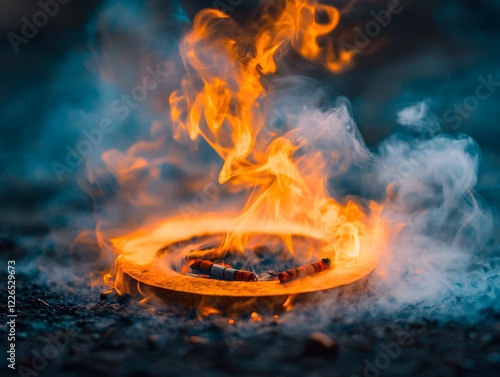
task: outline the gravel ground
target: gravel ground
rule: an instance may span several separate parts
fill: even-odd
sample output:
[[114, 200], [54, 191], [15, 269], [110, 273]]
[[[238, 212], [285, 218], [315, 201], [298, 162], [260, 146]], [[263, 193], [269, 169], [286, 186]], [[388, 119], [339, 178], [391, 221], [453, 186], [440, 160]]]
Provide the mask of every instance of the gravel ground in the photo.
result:
[[[424, 318], [409, 322], [403, 319], [373, 318], [346, 323], [343, 318], [332, 318], [330, 323], [310, 332], [293, 332], [284, 322], [284, 318], [265, 317], [259, 322], [252, 322], [246, 317], [235, 318], [235, 325], [230, 325], [227, 318], [215, 315], [198, 320], [195, 313], [173, 308], [160, 308], [137, 302], [126, 296], [111, 295], [100, 297], [100, 289], [90, 289], [84, 284], [64, 293], [45, 285], [30, 285], [30, 276], [17, 275], [18, 286], [16, 350], [17, 372], [23, 376], [185, 376], [189, 374], [207, 376], [403, 376], [481, 376], [496, 375], [495, 370], [500, 367], [500, 313], [485, 313], [486, 320], [473, 326], [450, 321], [442, 323]], [[2, 290], [1, 301], [6, 302], [6, 293]], [[6, 331], [6, 324], [2, 324], [2, 332]], [[2, 334], [2, 345], [6, 336]]]

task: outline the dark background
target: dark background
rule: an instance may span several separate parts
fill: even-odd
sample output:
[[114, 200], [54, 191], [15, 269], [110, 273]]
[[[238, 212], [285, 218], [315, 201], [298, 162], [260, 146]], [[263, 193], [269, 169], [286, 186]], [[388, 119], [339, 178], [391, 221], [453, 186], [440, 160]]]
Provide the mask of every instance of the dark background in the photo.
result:
[[[8, 32], [21, 33], [22, 16], [32, 16], [39, 8], [35, 1], [20, 1], [6, 0], [0, 5], [2, 41], [0, 49], [2, 60], [0, 102], [2, 131], [0, 141], [0, 199], [5, 215], [0, 218], [0, 231], [9, 235], [33, 227], [46, 228], [46, 217], [58, 216], [66, 217], [67, 212], [59, 209], [69, 200], [86, 210], [89, 206], [85, 194], [74, 189], [77, 173], [66, 174], [63, 182], [59, 182], [51, 165], [52, 161], [64, 161], [67, 145], [75, 148], [83, 129], [93, 127], [92, 121], [81, 122], [82, 114], [95, 112], [99, 102], [99, 75], [91, 55], [100, 53], [100, 39], [106, 31], [118, 40], [129, 41], [123, 30], [99, 29], [96, 22], [106, 3], [98, 1], [70, 1], [26, 44], [21, 44], [16, 55], [7, 37]], [[489, 198], [500, 186], [498, 150], [500, 141], [500, 131], [497, 126], [499, 93], [495, 92], [462, 122], [458, 128], [443, 120], [443, 114], [455, 104], [460, 104], [477, 88], [479, 76], [500, 78], [498, 61], [500, 44], [498, 23], [499, 3], [494, 0], [468, 1], [402, 1], [405, 11], [394, 16], [391, 22], [356, 59], [352, 67], [341, 75], [333, 75], [314, 66], [301, 71], [327, 84], [338, 94], [345, 95], [352, 103], [354, 116], [368, 145], [373, 146], [398, 129], [396, 115], [403, 107], [418, 101], [429, 101], [432, 110], [441, 121], [445, 131], [455, 134], [462, 132], [472, 136], [481, 146], [483, 154], [478, 190], [486, 190], [485, 195]], [[141, 45], [142, 49], [158, 49], [162, 44], [175, 51], [175, 43], [165, 37], [179, 35], [189, 27], [188, 19], [177, 15], [178, 4], [174, 1], [146, 1], [144, 7], [159, 29], [147, 46]], [[370, 18], [370, 10], [380, 11], [388, 6], [386, 1], [360, 1], [353, 4], [336, 32], [340, 35], [351, 32], [355, 25], [363, 26]], [[95, 149], [92, 154], [96, 156], [109, 147], [124, 148], [135, 140], [133, 126], [125, 125], [123, 131], [113, 137], [114, 141]], [[230, 14], [242, 23], [248, 18], [257, 1], [243, 0]], [[199, 9], [212, 5], [211, 1], [182, 1], [181, 6], [191, 18]], [[35, 213], [42, 213], [44, 217], [37, 222]], [[338, 1], [336, 5], [341, 6], [347, 2]], [[68, 193], [75, 194], [70, 200]]]

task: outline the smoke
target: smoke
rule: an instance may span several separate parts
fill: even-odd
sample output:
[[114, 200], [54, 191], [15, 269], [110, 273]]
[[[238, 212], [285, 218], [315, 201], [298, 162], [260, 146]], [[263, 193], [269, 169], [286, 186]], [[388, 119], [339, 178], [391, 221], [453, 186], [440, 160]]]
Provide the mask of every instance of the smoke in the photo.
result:
[[[383, 217], [390, 223], [390, 228], [397, 231], [391, 238], [375, 272], [369, 276], [367, 288], [357, 284], [324, 294], [313, 309], [303, 306], [285, 316], [292, 323], [300, 322], [308, 331], [329, 324], [334, 316], [353, 322], [374, 317], [406, 317], [409, 321], [424, 318], [446, 321], [454, 319], [473, 323], [482, 319], [488, 309], [499, 310], [498, 296], [499, 262], [498, 253], [486, 244], [492, 241], [493, 218], [487, 203], [473, 190], [477, 182], [480, 150], [476, 142], [467, 135], [451, 136], [439, 131], [435, 115], [430, 112], [427, 103], [423, 102], [403, 109], [397, 114], [398, 122], [411, 127], [411, 135], [401, 133], [392, 135], [378, 145], [369, 158], [374, 169], [369, 172], [360, 172], [362, 185], [372, 186], [367, 190], [376, 193], [385, 192]], [[338, 118], [328, 124], [327, 128], [341, 140], [348, 135], [351, 140], [332, 144], [332, 148], [342, 155], [357, 150], [353, 145], [363, 145], [354, 132], [344, 134], [334, 127]], [[326, 117], [323, 112], [317, 110], [315, 114], [308, 113], [306, 118], [312, 129], [316, 130], [317, 119]], [[344, 119], [343, 124], [353, 126], [353, 119]], [[288, 331], [297, 332], [296, 328], [289, 326]], [[312, 324], [309, 316], [315, 316]]]
[[[493, 216], [487, 204], [476, 191], [482, 155], [478, 145], [469, 135], [448, 135], [434, 108], [453, 106], [453, 99], [428, 96], [420, 86], [408, 81], [401, 91], [381, 85], [389, 78], [407, 77], [419, 60], [411, 56], [415, 63], [406, 65], [406, 60], [396, 62], [401, 68], [392, 73], [392, 65], [369, 72], [375, 80], [364, 80], [365, 90], [350, 103], [339, 79], [323, 78], [339, 85], [335, 93], [312, 79], [297, 75], [270, 81], [273, 109], [265, 123], [277, 131], [310, 141], [306, 153], [316, 150], [327, 156], [330, 194], [340, 201], [353, 194], [382, 203], [384, 208], [383, 216], [394, 230], [377, 270], [367, 278], [367, 288], [357, 284], [327, 293], [315, 304], [299, 305], [285, 316], [292, 332], [300, 322], [302, 331], [330, 322], [333, 317], [341, 316], [347, 321], [357, 321], [370, 317], [390, 317], [480, 320], [486, 308], [500, 309], [498, 299], [500, 263], [497, 250], [491, 244]], [[32, 151], [22, 159], [20, 166], [25, 175], [53, 185], [60, 185], [53, 161], [69, 166], [63, 175], [63, 181], [86, 177], [85, 189], [94, 195], [98, 218], [107, 220], [99, 226], [111, 236], [116, 229], [139, 224], [144, 210], [152, 209], [158, 217], [179, 210], [184, 202], [190, 212], [218, 209], [209, 206], [210, 200], [193, 200], [193, 188], [202, 188], [216, 180], [207, 173], [220, 162], [205, 144], [195, 150], [161, 143], [171, 134], [167, 94], [178, 87], [182, 73], [176, 44], [189, 21], [176, 2], [161, 11], [137, 1], [106, 1], [87, 26], [87, 50], [71, 52], [54, 70], [57, 75], [52, 86], [58, 98], [46, 98], [50, 114], [45, 120], [39, 137], [47, 152]], [[56, 195], [48, 195], [45, 206], [63, 210], [71, 203], [72, 215], [53, 228], [51, 236], [41, 244], [46, 253], [25, 267], [30, 274], [41, 270], [41, 280], [65, 287], [85, 278], [90, 271], [100, 272], [112, 267], [113, 254], [96, 253], [101, 248], [107, 250], [110, 246], [89, 233], [81, 234], [79, 246], [73, 248], [73, 241], [82, 228], [93, 228], [95, 221], [74, 191], [63, 189]], [[361, 134], [383, 122], [393, 126], [381, 142], [367, 144]], [[153, 71], [170, 73], [154, 89], [143, 91], [145, 77]], [[139, 189], [117, 181], [115, 171], [130, 169], [129, 179], [140, 181]], [[93, 149], [78, 160], [68, 149], [78, 152], [84, 140]], [[165, 157], [175, 148], [180, 157], [174, 161]], [[107, 134], [101, 125], [110, 121], [114, 129]], [[387, 110], [379, 120], [376, 116], [385, 108], [398, 109], [396, 114]], [[150, 163], [149, 167], [136, 168], [146, 157]], [[482, 187], [499, 187], [497, 182], [483, 182]], [[476, 74], [463, 79], [476, 84]], [[138, 140], [146, 140], [139, 147], [129, 148]], [[457, 39], [458, 30], [445, 29]], [[137, 201], [125, 199], [135, 192]], [[361, 133], [354, 119], [362, 121]], [[481, 105], [488, 109], [494, 105], [487, 102]], [[424, 54], [419, 58], [425, 62], [429, 55]], [[485, 76], [491, 66], [485, 64]], [[116, 192], [119, 183], [123, 191]]]
[[[163, 120], [169, 108], [163, 97], [177, 85], [176, 70], [180, 61], [176, 44], [172, 44], [188, 21], [178, 3], [171, 4], [158, 9], [138, 1], [110, 1], [102, 3], [88, 20], [81, 45], [72, 49], [58, 61], [52, 63], [49, 70], [54, 73], [50, 86], [51, 94], [44, 99], [44, 116], [40, 119], [29, 119], [37, 128], [37, 134], [30, 135], [36, 148], [28, 148], [13, 166], [32, 187], [31, 197], [42, 196], [41, 203], [35, 206], [25, 203], [31, 214], [23, 216], [23, 226], [34, 222], [33, 228], [40, 226], [48, 228], [49, 236], [38, 234], [33, 237], [16, 238], [21, 247], [36, 254], [33, 259], [23, 265], [22, 269], [37, 281], [58, 287], [63, 291], [80, 284], [102, 285], [102, 274], [113, 267], [114, 256], [101, 251], [102, 243], [94, 233], [97, 218], [88, 210], [93, 207], [103, 217], [116, 219], [123, 214], [113, 203], [117, 185], [112, 175], [104, 172], [103, 152], [114, 148], [119, 159], [118, 150], [125, 150], [139, 139], [148, 138], [151, 134], [161, 138]], [[18, 207], [11, 212], [18, 213], [23, 210]], [[129, 219], [125, 214], [122, 219], [125, 223]], [[164, 21], [167, 16], [170, 20], [167, 26]], [[18, 194], [6, 192], [13, 198]], [[26, 97], [26, 102], [31, 103], [31, 97]], [[1, 190], [10, 190], [7, 184]], [[18, 223], [12, 216], [10, 222]], [[83, 192], [94, 194], [92, 198]], [[103, 201], [109, 201], [106, 208]], [[6, 211], [11, 209], [6, 203]]]
[[438, 118], [432, 113], [428, 102], [424, 101], [407, 107], [398, 112], [397, 117], [397, 123], [420, 133], [426, 132], [433, 134], [440, 130], [441, 126], [440, 126]]
[[[388, 316], [403, 312], [412, 317], [447, 318], [465, 318], [472, 321], [480, 320], [482, 307], [498, 305], [483, 293], [496, 290], [488, 279], [495, 274], [495, 261], [484, 261], [488, 269], [482, 273], [480, 269], [470, 270], [491, 236], [492, 220], [488, 207], [474, 191], [478, 178], [480, 151], [475, 141], [466, 135], [451, 136], [443, 132], [440, 119], [432, 110], [434, 104], [428, 98], [407, 106], [397, 112], [395, 121], [403, 127], [400, 133], [394, 133], [372, 148], [367, 147], [356, 125], [349, 101], [344, 96], [333, 99], [327, 88], [322, 88], [316, 81], [299, 76], [288, 76], [270, 82], [274, 118], [266, 122], [276, 131], [289, 134], [297, 140], [308, 140], [303, 154], [319, 151], [326, 157], [326, 166], [319, 166], [330, 178], [332, 194], [341, 201], [354, 192], [362, 194], [368, 200], [373, 197], [384, 206], [383, 216], [393, 231], [376, 271], [369, 278], [370, 296], [354, 294], [347, 302], [326, 296], [318, 311], [326, 321], [337, 312], [354, 320], [368, 316]], [[115, 200], [107, 203], [100, 215], [117, 230], [131, 224], [115, 220], [123, 216], [140, 224], [144, 215], [163, 216], [176, 210], [175, 206], [168, 206], [183, 200], [179, 193], [193, 185], [193, 176], [201, 173], [195, 160], [191, 166], [187, 156], [176, 162], [163, 158], [166, 145], [170, 156], [175, 147], [168, 143], [145, 142], [124, 153], [109, 150], [103, 156], [106, 167], [115, 176], [119, 170], [130, 170]], [[105, 70], [105, 78], [117, 82], [128, 76], [131, 67], [129, 62], [118, 70]], [[136, 59], [122, 52], [134, 51], [112, 43], [110, 55], [127, 61]], [[306, 305], [289, 314], [292, 325], [311, 309]], [[164, 164], [173, 164], [181, 171], [174, 176], [158, 174]], [[162, 118], [160, 135], [165, 135], [171, 126]], [[145, 116], [134, 120], [143, 127], [152, 119]], [[140, 170], [133, 168], [145, 158], [150, 165]], [[137, 35], [144, 38], [153, 33], [146, 30]], [[207, 156], [207, 150], [202, 148], [196, 156]], [[104, 15], [123, 8], [112, 6]], [[352, 188], [355, 181], [363, 190]], [[165, 204], [158, 202], [158, 198], [165, 198]], [[166, 93], [174, 87], [163, 88]]]
[[[464, 135], [457, 138], [442, 135], [426, 140], [411, 141], [402, 140], [395, 135], [380, 145], [380, 155], [382, 162], [388, 166], [396, 161], [401, 164], [393, 167], [397, 169], [402, 166], [406, 167], [401, 176], [384, 170], [379, 172], [380, 181], [390, 186], [390, 196], [385, 214], [396, 227], [398, 223], [404, 225], [391, 246], [391, 259], [382, 267], [387, 277], [379, 282], [381, 289], [391, 294], [399, 301], [413, 303], [423, 300], [429, 300], [428, 305], [435, 305], [458, 294], [457, 284], [466, 284], [467, 271], [475, 254], [481, 251], [491, 236], [492, 219], [488, 209], [480, 198], [474, 193], [473, 188], [477, 181], [478, 148], [474, 141]], [[442, 314], [474, 316], [474, 311], [470, 307], [464, 308], [451, 306]]]

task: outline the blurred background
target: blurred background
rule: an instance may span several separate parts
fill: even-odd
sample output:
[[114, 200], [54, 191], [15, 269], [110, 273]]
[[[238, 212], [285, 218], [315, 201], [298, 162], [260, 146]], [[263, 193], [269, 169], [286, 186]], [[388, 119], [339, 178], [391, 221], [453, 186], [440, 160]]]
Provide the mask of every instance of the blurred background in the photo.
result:
[[[213, 6], [222, 7], [242, 25], [251, 15], [258, 1], [246, 0], [229, 2], [195, 1], [72, 1], [49, 8], [50, 17], [39, 16], [35, 32], [26, 26], [42, 9], [38, 1], [6, 0], [0, 3], [1, 54], [0, 89], [1, 132], [0, 141], [0, 233], [3, 238], [42, 235], [55, 226], [69, 230], [76, 211], [91, 212], [91, 200], [76, 184], [85, 164], [77, 160], [72, 168], [65, 161], [70, 149], [75, 150], [85, 135], [105, 117], [118, 117], [112, 109], [113, 101], [129, 93], [137, 85], [145, 66], [154, 67], [162, 61], [171, 60], [173, 75], [123, 119], [116, 119], [116, 130], [93, 147], [86, 158], [97, 159], [103, 151], [110, 148], [124, 149], [149, 131], [138, 124], [168, 115], [168, 90], [177, 86], [182, 73], [176, 42], [188, 28], [193, 16], [200, 9]], [[500, 91], [494, 86], [486, 99], [471, 99], [482, 80], [500, 82], [500, 29], [498, 25], [500, 2], [493, 0], [401, 1], [402, 10], [358, 51], [353, 63], [343, 74], [332, 74], [313, 64], [306, 64], [298, 58], [292, 60], [289, 71], [311, 76], [328, 86], [333, 93], [346, 96], [352, 103], [354, 117], [368, 146], [374, 147], [392, 133], [402, 131], [397, 112], [413, 104], [420, 104], [420, 110], [432, 114], [445, 132], [453, 134], [465, 133], [477, 140], [482, 152], [479, 180], [476, 190], [494, 206], [500, 186], [500, 129], [498, 125]], [[373, 13], [387, 9], [387, 1], [329, 1], [344, 10], [342, 21], [335, 33], [346, 41], [354, 41], [356, 27], [363, 28], [373, 17]], [[71, 168], [62, 171], [55, 161]]]
[[[417, 346], [400, 359], [390, 375], [485, 375], [500, 366], [500, 317], [498, 309], [500, 182], [500, 0], [400, 0], [397, 14], [372, 24], [389, 7], [390, 0], [322, 1], [342, 9], [341, 23], [331, 36], [356, 53], [352, 63], [341, 73], [332, 73], [290, 51], [283, 72], [313, 78], [333, 98], [344, 95], [351, 103], [353, 116], [368, 147], [377, 155], [384, 141], [396, 135], [402, 140], [422, 140], [437, 135], [470, 135], [479, 145], [478, 177], [474, 188], [480, 209], [492, 212], [494, 229], [483, 250], [478, 247], [462, 265], [454, 266], [443, 245], [441, 259], [432, 259], [433, 249], [418, 254], [434, 273], [429, 279], [405, 273], [387, 281], [393, 286], [360, 294], [356, 287], [334, 293], [335, 300], [296, 311], [278, 326], [275, 322], [255, 324], [250, 336], [241, 336], [245, 329], [227, 326], [226, 318], [198, 323], [193, 313], [170, 314], [129, 304], [125, 299], [97, 304], [102, 285], [89, 292], [87, 280], [75, 287], [75, 277], [89, 278], [83, 263], [101, 261], [98, 246], [76, 252], [71, 246], [84, 229], [95, 229], [94, 210], [103, 204], [86, 193], [94, 188], [84, 182], [87, 164], [102, 165], [101, 154], [108, 149], [125, 150], [139, 140], [155, 138], [155, 125], [169, 120], [169, 92], [178, 88], [184, 71], [177, 44], [199, 10], [208, 7], [221, 8], [244, 27], [256, 14], [258, 0], [87, 0], [1, 0], [0, 5], [0, 115], [0, 257], [22, 261], [25, 300], [19, 301], [27, 321], [18, 330], [27, 364], [33, 347], [45, 344], [39, 336], [56, 330], [52, 317], [81, 331], [65, 354], [48, 368], [63, 375], [108, 375], [111, 369], [117, 375], [164, 375], [166, 370], [185, 376], [199, 363], [210, 366], [214, 376], [240, 374], [239, 364], [248, 366], [250, 377], [267, 368], [277, 375], [319, 376], [309, 371], [316, 362], [304, 362], [296, 369], [292, 361], [308, 352], [331, 352], [323, 340], [311, 339], [310, 332], [318, 329], [336, 336], [343, 356], [336, 365], [333, 356], [321, 361], [322, 371], [333, 376], [332, 365], [346, 375], [363, 370], [362, 358], [373, 359], [380, 354], [376, 344], [392, 341], [402, 331], [411, 332]], [[443, 293], [428, 301], [420, 287], [426, 284]], [[413, 271], [420, 261], [410, 253], [403, 268]], [[420, 170], [430, 170], [434, 163], [421, 156], [413, 161], [422, 165]], [[113, 186], [99, 181], [99, 190], [112, 198]], [[149, 75], [158, 85], [144, 91], [144, 75]], [[235, 336], [238, 354], [227, 341], [228, 334]], [[429, 329], [421, 336], [415, 317]], [[477, 323], [452, 322], [459, 316]], [[347, 194], [363, 191], [355, 186], [347, 188]], [[169, 330], [158, 337], [158, 324]], [[450, 169], [460, 167], [449, 155]], [[406, 295], [403, 291], [410, 286], [417, 294]], [[95, 355], [103, 350], [99, 365], [95, 364]], [[64, 286], [61, 290], [46, 288], [51, 284]], [[44, 279], [31, 279], [40, 271]], [[454, 171], [452, 178], [468, 172]], [[176, 364], [176, 373], [166, 368]], [[402, 299], [414, 295], [408, 304]], [[426, 205], [425, 193], [419, 198]], [[391, 322], [384, 316], [394, 314]]]

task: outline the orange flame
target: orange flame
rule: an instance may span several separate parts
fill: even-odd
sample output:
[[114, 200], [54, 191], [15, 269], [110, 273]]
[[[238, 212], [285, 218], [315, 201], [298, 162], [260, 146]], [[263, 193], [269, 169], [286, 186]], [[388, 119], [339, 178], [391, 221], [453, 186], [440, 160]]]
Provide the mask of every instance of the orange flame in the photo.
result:
[[[279, 59], [289, 44], [307, 59], [317, 59], [323, 51], [318, 44], [318, 37], [330, 33], [339, 22], [339, 11], [333, 7], [306, 0], [287, 0], [284, 8], [278, 16], [265, 15], [263, 24], [253, 36], [240, 31], [234, 21], [222, 12], [214, 10], [203, 10], [196, 16], [193, 27], [181, 43], [181, 52], [188, 75], [184, 77], [181, 90], [172, 93], [170, 97], [171, 117], [174, 124], [176, 138], [187, 133], [192, 141], [199, 136], [203, 137], [224, 161], [219, 174], [219, 183], [252, 189], [252, 193], [241, 215], [236, 220], [238, 229], [228, 236], [222, 249], [244, 250], [246, 231], [252, 222], [276, 223], [286, 227], [297, 223], [324, 231], [332, 241], [338, 239], [337, 245], [359, 252], [358, 232], [363, 227], [361, 210], [350, 202], [345, 208], [328, 197], [325, 188], [324, 162], [320, 153], [299, 157], [297, 153], [301, 147], [293, 132], [279, 137], [264, 127], [266, 118], [265, 96], [267, 92], [262, 82], [263, 76], [276, 73]], [[318, 23], [315, 16], [319, 13], [326, 13], [328, 20], [324, 23]], [[291, 235], [283, 235], [284, 241], [293, 253]], [[262, 139], [269, 140], [269, 136], [273, 141], [268, 145], [258, 142]]]
[[[331, 71], [340, 71], [351, 60], [349, 55], [334, 56], [331, 44], [324, 48], [320, 44], [322, 38], [334, 30], [339, 23], [340, 13], [336, 8], [318, 3], [314, 0], [286, 0], [282, 6], [266, 5], [260, 18], [245, 31], [225, 13], [211, 9], [202, 10], [195, 18], [192, 28], [183, 39], [180, 50], [186, 71], [179, 90], [172, 92], [169, 98], [174, 139], [180, 143], [192, 143], [201, 137], [223, 160], [218, 176], [218, 183], [231, 193], [247, 193], [246, 203], [241, 211], [236, 211], [233, 205], [223, 213], [207, 214], [206, 218], [197, 220], [201, 230], [207, 233], [212, 229], [220, 230], [227, 218], [232, 218], [231, 224], [226, 227], [227, 234], [220, 250], [238, 250], [242, 253], [248, 245], [251, 233], [279, 235], [291, 253], [295, 253], [293, 235], [304, 234], [325, 241], [319, 256], [331, 258], [337, 268], [342, 268], [342, 263], [356, 263], [359, 259], [364, 238], [375, 233], [383, 238], [384, 228], [379, 218], [380, 206], [370, 202], [371, 218], [353, 201], [341, 204], [328, 195], [327, 187], [328, 155], [318, 150], [311, 150], [309, 137], [294, 129], [281, 133], [271, 127], [269, 117], [273, 104], [266, 86], [266, 78], [280, 73], [282, 58], [291, 47], [306, 59], [322, 62]], [[122, 190], [134, 191], [128, 196], [134, 204], [143, 203], [146, 208], [155, 208], [163, 197], [140, 191], [143, 182], [131, 187], [131, 182], [140, 180], [137, 170], [153, 165], [149, 179], [157, 179], [160, 175], [158, 165], [165, 162], [182, 163], [182, 156], [160, 157], [155, 165], [140, 154], [148, 150], [160, 150], [165, 140], [159, 138], [153, 142], [138, 142], [124, 154], [110, 150], [103, 155], [106, 165], [117, 177]], [[126, 234], [114, 232], [107, 240], [100, 232], [101, 244], [123, 253], [119, 256], [143, 264], [151, 262], [157, 249], [150, 247], [174, 238], [190, 231], [183, 228], [178, 216], [164, 216], [158, 220], [157, 214], [144, 221], [155, 224], [151, 228], [134, 223], [135, 230]], [[114, 280], [115, 286], [120, 293], [122, 283], [118, 277]], [[113, 281], [113, 275], [105, 275], [108, 281]], [[284, 307], [292, 307], [290, 298]]]

